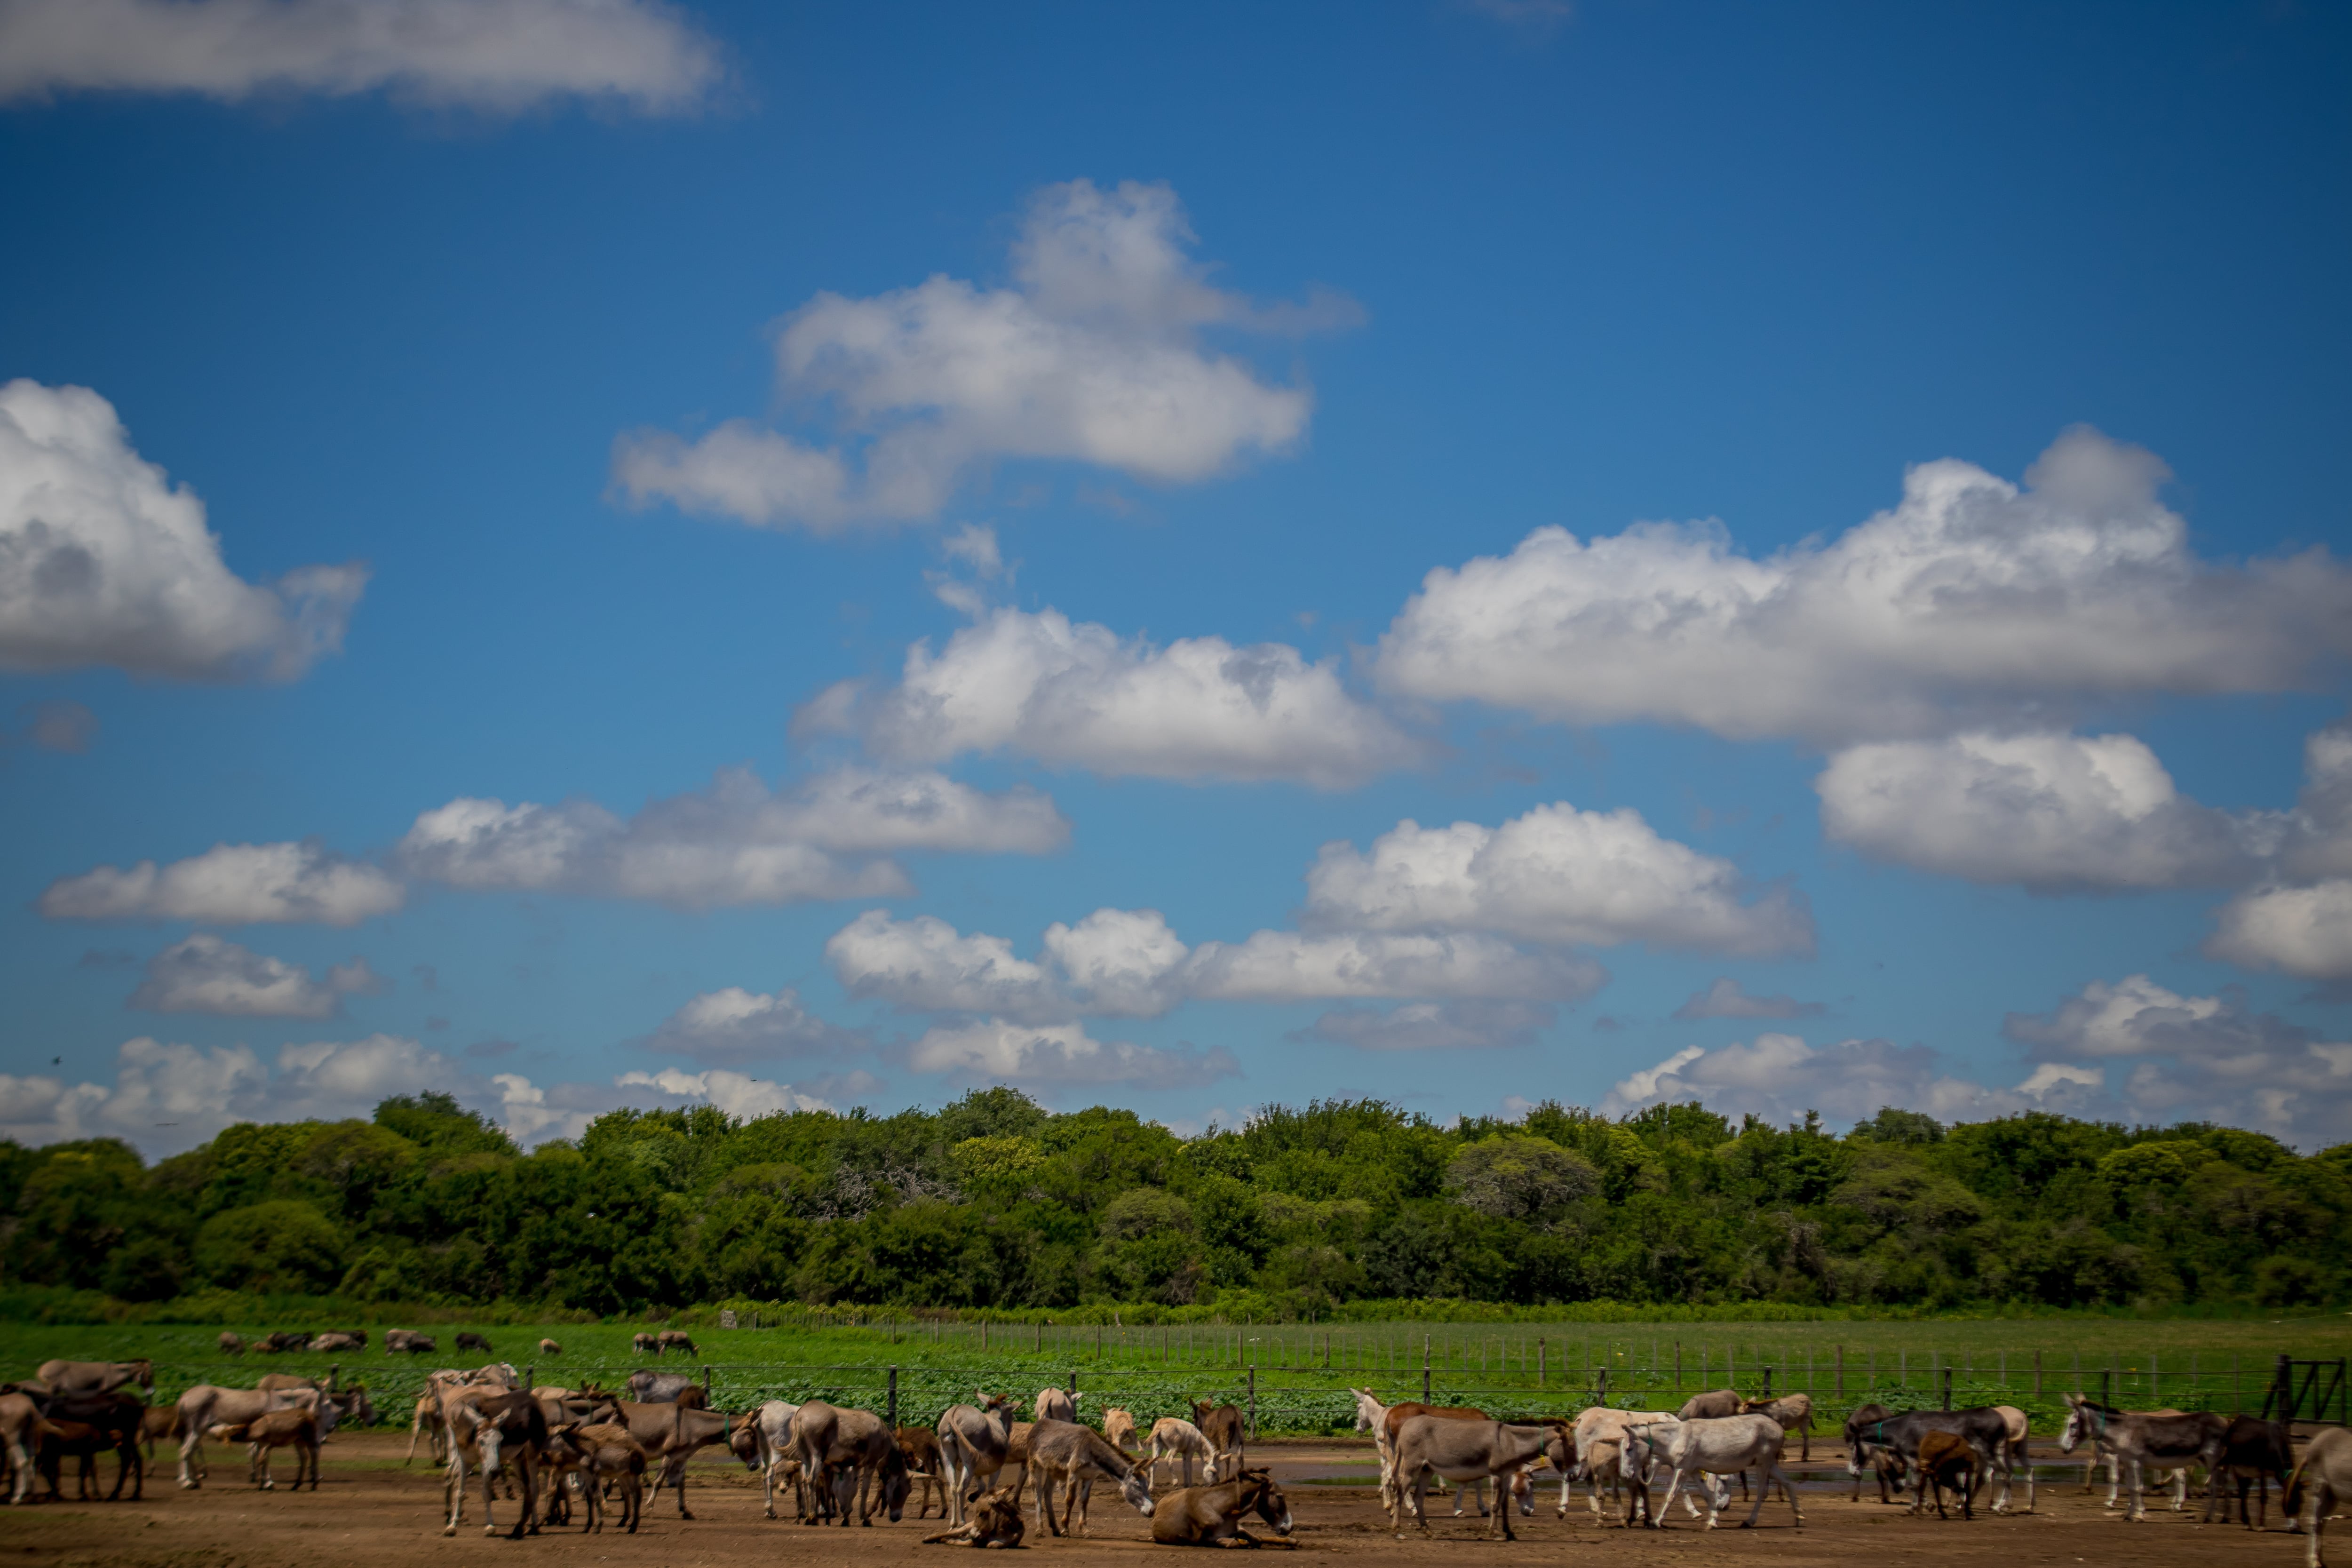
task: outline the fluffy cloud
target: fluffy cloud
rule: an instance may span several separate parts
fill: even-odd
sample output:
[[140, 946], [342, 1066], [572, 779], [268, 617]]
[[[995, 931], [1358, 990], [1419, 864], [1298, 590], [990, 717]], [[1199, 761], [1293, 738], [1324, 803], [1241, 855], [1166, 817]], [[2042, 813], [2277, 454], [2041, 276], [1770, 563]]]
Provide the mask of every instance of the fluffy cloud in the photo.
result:
[[1694, 993], [1672, 1016], [1675, 1019], [1692, 1020], [1720, 1017], [1786, 1019], [1818, 1016], [1826, 1011], [1822, 1004], [1799, 1001], [1782, 994], [1758, 996], [1747, 994], [1738, 981], [1728, 976], [1718, 977], [1704, 991]]
[[828, 963], [852, 997], [886, 999], [901, 1009], [1000, 1012], [1028, 1019], [1069, 1016], [1069, 1006], [1042, 966], [1016, 958], [1008, 939], [982, 933], [963, 935], [944, 921], [927, 915], [898, 922], [884, 910], [868, 910], [829, 940], [824, 950]]
[[2352, 978], [2352, 879], [2334, 879], [2306, 887], [2269, 886], [2241, 894], [2217, 911], [2217, 929], [2203, 945], [2208, 954], [2250, 968], [2278, 971], [2306, 978], [2332, 982]]
[[315, 843], [216, 844], [204, 854], [160, 867], [150, 859], [126, 868], [107, 866], [54, 882], [40, 897], [39, 910], [46, 918], [93, 920], [169, 919], [215, 924], [306, 923], [348, 926], [402, 908], [405, 894], [402, 883], [373, 866], [335, 857]]
[[748, 770], [723, 770], [709, 789], [656, 801], [625, 821], [593, 801], [573, 800], [552, 805], [465, 797], [420, 816], [396, 849], [396, 860], [413, 876], [468, 889], [563, 891], [703, 907], [882, 896], [908, 890], [904, 872], [886, 859], [845, 860], [840, 857], [915, 850], [1041, 853], [1065, 843], [1068, 828], [1047, 797], [1025, 787], [991, 795], [932, 773], [895, 774], [846, 768], [809, 781], [791, 795], [773, 793]]
[[2307, 737], [2305, 746], [2305, 780], [2280, 858], [2281, 870], [2289, 877], [2315, 879], [2352, 876], [2352, 724], [2341, 721]]
[[2279, 1016], [2249, 1010], [2235, 994], [2201, 997], [2179, 994], [2139, 974], [2111, 984], [2094, 982], [2045, 1015], [2011, 1014], [2003, 1031], [2045, 1058], [2073, 1057], [2128, 1062], [2118, 1097], [2122, 1110], [2135, 1120], [2164, 1123], [2187, 1117], [2258, 1129], [2309, 1148], [2352, 1139], [2352, 1042], [2330, 1042]]
[[1371, 1051], [1434, 1050], [1520, 1047], [1532, 1044], [1539, 1032], [1557, 1022], [1557, 1010], [1549, 1005], [1513, 1002], [1457, 1001], [1409, 1003], [1390, 1009], [1348, 1008], [1331, 1010], [1291, 1038], [1326, 1040]]
[[[346, 623], [364, 587], [368, 572], [360, 565], [303, 567], [266, 586], [247, 583], [229, 571], [206, 524], [204, 505], [187, 489], [171, 489], [163, 469], [139, 458], [110, 402], [85, 387], [49, 388], [22, 378], [0, 387], [0, 668], [57, 669], [104, 664], [139, 674], [195, 679], [293, 679], [341, 647]], [[0, 9], [0, 62], [13, 58], [5, 35], [30, 8]]]
[[1471, 1000], [1578, 1001], [1596, 992], [1609, 978], [1606, 970], [1578, 954], [1524, 952], [1499, 939], [1473, 933], [1359, 932], [1305, 933], [1268, 930], [1256, 932], [1241, 943], [1205, 942], [1196, 949], [1182, 975], [1190, 994], [1217, 1000], [1281, 1003], [1331, 998], [1455, 998]]
[[1209, 942], [1189, 951], [1157, 911], [1106, 910], [1070, 926], [1057, 923], [1046, 931], [1038, 961], [1021, 960], [1003, 937], [962, 934], [935, 916], [896, 921], [884, 910], [870, 910], [830, 939], [825, 954], [841, 984], [855, 996], [885, 999], [906, 1010], [985, 1013], [1023, 1024], [1043, 1024], [1088, 1016], [1153, 1016], [1189, 999], [1281, 1003], [1335, 998], [1444, 998], [1573, 1002], [1604, 984], [1607, 972], [1577, 954], [1526, 952], [1499, 939], [1473, 933], [1297, 932], [1262, 930], [1240, 943]]
[[[657, 1073], [625, 1072], [614, 1080], [616, 1088], [650, 1088], [664, 1095], [715, 1107], [729, 1116], [742, 1119], [809, 1110], [837, 1111], [840, 1104], [818, 1092], [804, 1092], [804, 1086], [758, 1079], [721, 1068], [695, 1074], [669, 1068]], [[860, 1071], [844, 1079], [805, 1086], [808, 1090], [823, 1089], [859, 1099], [880, 1089], [880, 1083]]]
[[850, 687], [835, 688], [802, 711], [802, 729], [854, 728], [875, 753], [902, 762], [933, 762], [972, 752], [1009, 751], [1112, 776], [1139, 775], [1179, 779], [1291, 780], [1339, 788], [1419, 759], [1423, 750], [1374, 709], [1349, 694], [1333, 662], [1309, 663], [1292, 647], [1270, 644], [1240, 648], [1216, 637], [1181, 639], [1163, 647], [1121, 638], [1102, 625], [1074, 624], [1059, 612], [1003, 608], [955, 634], [936, 656], [927, 640], [909, 648], [898, 686], [867, 699]]
[[1790, 735], [1828, 742], [1927, 735], [2035, 715], [2084, 698], [2137, 693], [2269, 691], [2294, 685], [2321, 662], [2352, 650], [2352, 576], [2323, 552], [2229, 567], [2196, 558], [2183, 521], [2157, 500], [2168, 472], [2155, 456], [2080, 426], [2061, 437], [2028, 471], [2023, 489], [1966, 462], [1941, 459], [1909, 470], [1900, 504], [1826, 543], [1808, 542], [1761, 561], [1738, 553], [1720, 524], [1644, 524], [1588, 542], [1557, 527], [1534, 531], [1509, 556], [1433, 570], [1381, 640], [1378, 677], [1389, 690], [1424, 700], [1477, 700], [1581, 725], [1657, 720], [1742, 739]]
[[139, 1037], [119, 1047], [114, 1083], [68, 1083], [55, 1077], [0, 1077], [0, 1134], [30, 1144], [102, 1136], [120, 1136], [152, 1155], [179, 1151], [208, 1140], [234, 1121], [365, 1117], [387, 1095], [468, 1086], [456, 1063], [407, 1039], [378, 1034], [359, 1041], [288, 1045], [278, 1052], [274, 1075], [246, 1045], [208, 1049]]
[[145, 978], [128, 998], [129, 1006], [161, 1013], [192, 1012], [236, 1016], [325, 1017], [339, 1012], [343, 996], [381, 992], [384, 984], [361, 957], [330, 968], [322, 979], [314, 979], [308, 968], [254, 952], [219, 937], [199, 932], [163, 950], [148, 962]]
[[2145, 889], [2242, 882], [2280, 838], [2285, 819], [2276, 814], [2233, 816], [2183, 798], [2150, 749], [2131, 735], [1969, 733], [1940, 740], [1867, 743], [1837, 752], [1815, 782], [1829, 836], [1879, 858], [1981, 882], [2013, 882], [2042, 890]]
[[1227, 1047], [1164, 1049], [1132, 1043], [1097, 1041], [1076, 1024], [1027, 1026], [1001, 1017], [964, 1025], [938, 1026], [928, 1031], [908, 1050], [907, 1064], [915, 1072], [948, 1074], [961, 1081], [1023, 1083], [1051, 1090], [1058, 1087], [1122, 1084], [1147, 1090], [1193, 1087], [1240, 1075], [1240, 1066]]
[[1469, 929], [1493, 931], [1539, 942], [1608, 945], [1627, 942], [1758, 956], [1811, 952], [1813, 943], [1812, 920], [1800, 899], [1782, 889], [1740, 902], [1742, 879], [1734, 864], [1662, 837], [1634, 810], [1585, 811], [1561, 803], [1538, 806], [1495, 829], [1467, 821], [1429, 829], [1408, 819], [1375, 841], [1369, 855], [1342, 841], [1325, 845], [1308, 876], [1308, 920], [1318, 927], [1359, 930]]
[[2037, 1107], [2054, 1092], [2053, 1108], [2072, 1109], [2082, 1091], [2078, 1083], [2042, 1075], [2033, 1092], [1991, 1089], [1944, 1073], [1937, 1051], [1924, 1046], [1899, 1047], [1885, 1039], [1851, 1039], [1817, 1049], [1797, 1036], [1767, 1033], [1749, 1044], [1735, 1044], [1713, 1050], [1692, 1046], [1616, 1083], [1601, 1108], [1616, 1116], [1662, 1101], [1700, 1100], [1712, 1110], [1733, 1117], [1751, 1112], [1779, 1124], [1797, 1120], [1807, 1110], [1819, 1110], [1832, 1125], [1865, 1120], [1885, 1105], [1921, 1110], [1943, 1120], [1983, 1120]]
[[232, 101], [275, 91], [342, 96], [387, 88], [426, 102], [510, 112], [554, 97], [577, 96], [624, 103], [643, 113], [690, 110], [715, 86], [721, 73], [715, 47], [660, 0], [15, 0], [0, 11], [0, 102], [84, 90], [189, 93]]
[[1013, 252], [1013, 288], [986, 290], [945, 276], [869, 300], [821, 293], [790, 318], [777, 342], [780, 390], [789, 398], [824, 401], [838, 413], [845, 435], [865, 440], [862, 454], [813, 445], [738, 419], [691, 443], [661, 431], [626, 433], [614, 443], [614, 486], [638, 505], [663, 499], [690, 511], [822, 532], [934, 516], [971, 470], [997, 458], [1075, 460], [1165, 484], [1213, 478], [1247, 453], [1283, 451], [1305, 432], [1312, 402], [1306, 389], [1266, 384], [1244, 362], [1203, 348], [1201, 329], [1335, 326], [1353, 318], [1345, 305], [1273, 314], [1211, 287], [1186, 251], [1193, 237], [1171, 189], [1128, 182], [1108, 192], [1082, 180], [1046, 188], [1034, 198]]
[[807, 1012], [795, 991], [788, 988], [770, 995], [730, 986], [695, 996], [665, 1021], [646, 1042], [650, 1048], [713, 1063], [742, 1063], [785, 1058], [827, 1056], [856, 1049], [869, 1043], [863, 1033], [844, 1029]]

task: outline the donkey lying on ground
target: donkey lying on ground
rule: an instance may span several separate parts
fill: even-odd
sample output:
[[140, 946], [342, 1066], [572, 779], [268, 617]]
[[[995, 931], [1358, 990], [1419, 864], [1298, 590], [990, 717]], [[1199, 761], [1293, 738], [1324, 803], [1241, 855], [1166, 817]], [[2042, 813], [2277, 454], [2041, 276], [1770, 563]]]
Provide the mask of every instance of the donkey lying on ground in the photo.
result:
[[[1232, 1481], [1215, 1486], [1181, 1489], [1161, 1502], [1152, 1516], [1152, 1539], [1157, 1544], [1256, 1547], [1275, 1543], [1291, 1547], [1292, 1521], [1286, 1500], [1265, 1470], [1246, 1470]], [[1238, 1521], [1244, 1513], [1254, 1510], [1285, 1540], [1271, 1543], [1243, 1530]]]
[[960, 1545], [977, 1548], [1018, 1548], [1025, 1532], [1025, 1523], [1017, 1497], [1010, 1489], [996, 1489], [976, 1499], [968, 1510], [969, 1521], [953, 1529], [924, 1538], [922, 1543]]

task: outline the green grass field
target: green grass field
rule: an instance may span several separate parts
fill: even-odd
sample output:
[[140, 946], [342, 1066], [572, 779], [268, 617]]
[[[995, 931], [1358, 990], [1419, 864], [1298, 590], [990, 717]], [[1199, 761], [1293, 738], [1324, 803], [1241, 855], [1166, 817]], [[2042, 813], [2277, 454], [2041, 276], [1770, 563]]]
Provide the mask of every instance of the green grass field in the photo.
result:
[[[1896, 1406], [1939, 1402], [1948, 1369], [1957, 1403], [2015, 1403], [2053, 1422], [2065, 1388], [2105, 1386], [2124, 1405], [2258, 1409], [2277, 1355], [2331, 1360], [2352, 1355], [2352, 1314], [2273, 1321], [2138, 1320], [2091, 1317], [1754, 1324], [1428, 1324], [1122, 1327], [914, 1322], [855, 1327], [692, 1328], [700, 1353], [655, 1364], [632, 1354], [633, 1324], [482, 1325], [499, 1359], [530, 1369], [537, 1384], [621, 1385], [636, 1366], [709, 1372], [714, 1404], [734, 1409], [768, 1398], [823, 1397], [881, 1409], [896, 1367], [900, 1419], [928, 1421], [980, 1388], [1027, 1396], [1076, 1378], [1087, 1411], [1120, 1404], [1146, 1423], [1198, 1394], [1247, 1403], [1254, 1386], [1261, 1431], [1324, 1432], [1351, 1425], [1350, 1386], [1369, 1386], [1386, 1400], [1420, 1397], [1426, 1353], [1431, 1392], [1444, 1403], [1474, 1404], [1500, 1415], [1574, 1410], [1602, 1393], [1612, 1405], [1677, 1404], [1691, 1392], [1732, 1382], [1747, 1392], [1807, 1390], [1826, 1413], [1874, 1396]], [[384, 1355], [380, 1328], [363, 1354], [224, 1357], [215, 1346], [220, 1327], [0, 1325], [0, 1375], [23, 1376], [49, 1356], [153, 1360], [163, 1395], [199, 1382], [247, 1383], [269, 1369], [366, 1381], [383, 1416], [402, 1419], [431, 1368], [479, 1363], [453, 1350], [460, 1324], [432, 1324], [441, 1350], [425, 1357]], [[542, 1336], [562, 1342], [560, 1358], [537, 1352]], [[265, 1326], [226, 1325], [250, 1339]]]

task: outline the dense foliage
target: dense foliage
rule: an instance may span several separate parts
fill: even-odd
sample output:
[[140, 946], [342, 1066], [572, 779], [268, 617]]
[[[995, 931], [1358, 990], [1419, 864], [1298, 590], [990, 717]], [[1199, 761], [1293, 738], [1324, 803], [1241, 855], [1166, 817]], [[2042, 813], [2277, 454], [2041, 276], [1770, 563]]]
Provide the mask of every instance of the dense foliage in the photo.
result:
[[205, 1289], [405, 1302], [525, 1303], [611, 1314], [729, 1299], [931, 1307], [1066, 1307], [1091, 1300], [1196, 1308], [1246, 1300], [1255, 1312], [1312, 1317], [1361, 1299], [1451, 1298], [1505, 1302], [1898, 1304], [2250, 1302], [2284, 1307], [2341, 1299], [2352, 1228], [2352, 1144], [2303, 1158], [2270, 1137], [2203, 1124], [2132, 1130], [2038, 1113], [1953, 1127], [1890, 1109], [1841, 1138], [1818, 1126], [1735, 1125], [1695, 1104], [1660, 1105], [1617, 1121], [1548, 1102], [1516, 1124], [1475, 1120], [1446, 1128], [1379, 1102], [1318, 1102], [1188, 1140], [1120, 1110], [1051, 1114], [1016, 1091], [994, 1088], [933, 1112], [777, 1115], [738, 1122], [713, 1110], [612, 1112], [572, 1142], [521, 1152], [496, 1128], [439, 1094], [385, 1100], [371, 1122], [245, 1124], [152, 1167], [110, 1139], [28, 1149], [0, 1142], [0, 1260], [8, 1285], [61, 1287], [151, 1302]]

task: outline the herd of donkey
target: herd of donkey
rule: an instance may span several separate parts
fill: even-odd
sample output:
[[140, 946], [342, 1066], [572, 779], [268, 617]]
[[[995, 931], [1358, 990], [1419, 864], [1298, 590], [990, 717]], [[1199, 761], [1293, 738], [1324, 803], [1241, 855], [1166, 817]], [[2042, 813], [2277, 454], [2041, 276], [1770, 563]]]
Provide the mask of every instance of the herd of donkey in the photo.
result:
[[[462, 1524], [469, 1479], [480, 1485], [487, 1532], [495, 1534], [499, 1484], [518, 1506], [510, 1537], [573, 1522], [597, 1531], [617, 1500], [616, 1528], [636, 1531], [647, 1485], [675, 1489], [678, 1516], [687, 1519], [687, 1460], [721, 1445], [761, 1478], [768, 1519], [789, 1490], [797, 1520], [813, 1524], [898, 1521], [911, 1498], [922, 1521], [936, 1503], [947, 1529], [925, 1543], [1018, 1546], [1026, 1531], [1023, 1493], [1034, 1478], [1036, 1518], [1050, 1534], [1085, 1533], [1092, 1485], [1102, 1481], [1150, 1521], [1155, 1543], [1245, 1547], [1292, 1543], [1291, 1510], [1269, 1469], [1248, 1465], [1246, 1421], [1234, 1405], [1193, 1402], [1190, 1418], [1160, 1417], [1146, 1431], [1122, 1408], [1084, 1423], [1073, 1395], [1056, 1387], [1038, 1392], [1026, 1422], [1002, 1394], [948, 1408], [935, 1427], [895, 1426], [866, 1409], [773, 1400], [733, 1415], [709, 1407], [707, 1387], [690, 1374], [640, 1368], [620, 1391], [531, 1385], [506, 1363], [432, 1373], [410, 1418], [409, 1458], [424, 1442], [444, 1471], [445, 1535]], [[1407, 1511], [1423, 1532], [1430, 1481], [1449, 1480], [1503, 1538], [1515, 1539], [1511, 1512], [1532, 1515], [1538, 1473], [1558, 1471], [1562, 1519], [1581, 1479], [1593, 1518], [1653, 1528], [1665, 1527], [1675, 1497], [1713, 1529], [1735, 1479], [1754, 1498], [1744, 1525], [1754, 1525], [1776, 1489], [1803, 1523], [1782, 1450], [1793, 1434], [1809, 1462], [1814, 1412], [1805, 1394], [1757, 1401], [1728, 1389], [1696, 1395], [1673, 1413], [1592, 1406], [1570, 1415], [1499, 1421], [1475, 1408], [1383, 1403], [1358, 1389], [1356, 1430], [1371, 1434], [1379, 1456], [1381, 1500], [1401, 1538]], [[95, 1495], [100, 1455], [120, 1460], [111, 1500], [144, 1489], [144, 1447], [176, 1441], [181, 1488], [204, 1484], [205, 1440], [247, 1449], [249, 1484], [273, 1490], [272, 1454], [292, 1449], [295, 1488], [319, 1485], [320, 1447], [340, 1424], [376, 1421], [365, 1386], [272, 1373], [248, 1389], [202, 1384], [156, 1404], [152, 1363], [50, 1360], [31, 1377], [0, 1386], [0, 1425], [11, 1504], [34, 1500], [37, 1477], [59, 1502], [64, 1462], [78, 1459], [78, 1496]], [[2128, 1411], [2072, 1394], [2059, 1449], [2107, 1468], [2109, 1509], [2127, 1490], [2126, 1521], [2145, 1520], [2147, 1485], [2171, 1484], [2173, 1510], [2185, 1510], [2192, 1471], [2205, 1475], [2204, 1522], [2230, 1518], [2224, 1485], [2235, 1481], [2238, 1523], [2266, 1530], [2270, 1482], [2282, 1486], [2285, 1528], [2304, 1534], [2309, 1568], [2320, 1568], [2324, 1526], [2338, 1500], [2352, 1500], [2352, 1428], [2326, 1426], [2297, 1449], [2287, 1424], [2207, 1412]], [[1900, 1411], [1865, 1403], [1843, 1422], [1852, 1502], [1874, 1476], [1880, 1500], [1971, 1519], [1979, 1489], [1993, 1487], [1992, 1512], [2009, 1512], [2019, 1481], [2031, 1512], [2036, 1492], [2026, 1415], [2013, 1406]], [[220, 1337], [224, 1352], [364, 1350], [367, 1332]], [[675, 1331], [635, 1336], [638, 1354], [699, 1353], [690, 1336]], [[394, 1329], [383, 1336], [387, 1355], [436, 1353], [431, 1335]], [[495, 1354], [486, 1335], [458, 1332], [457, 1349]], [[1242, 1522], [1255, 1513], [1274, 1533], [1254, 1536]], [[562, 1355], [556, 1341], [539, 1341], [542, 1360]]]

